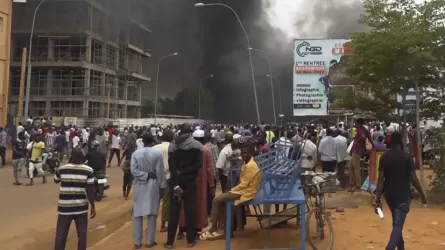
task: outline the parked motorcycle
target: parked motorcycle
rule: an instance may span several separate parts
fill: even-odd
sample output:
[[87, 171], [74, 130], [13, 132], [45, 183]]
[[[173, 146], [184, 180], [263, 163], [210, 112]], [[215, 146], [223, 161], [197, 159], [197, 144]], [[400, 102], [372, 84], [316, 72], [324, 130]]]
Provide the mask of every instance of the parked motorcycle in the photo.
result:
[[107, 196], [103, 192], [111, 187], [108, 185], [107, 184], [107, 179], [106, 172], [104, 171], [96, 171], [95, 174], [96, 180], [95, 187], [96, 201], [100, 201]]

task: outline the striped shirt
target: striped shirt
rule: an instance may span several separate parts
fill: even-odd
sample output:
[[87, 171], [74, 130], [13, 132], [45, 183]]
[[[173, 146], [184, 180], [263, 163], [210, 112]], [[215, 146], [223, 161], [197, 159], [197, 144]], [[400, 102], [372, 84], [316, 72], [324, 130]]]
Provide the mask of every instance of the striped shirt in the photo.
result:
[[86, 188], [88, 184], [94, 184], [95, 180], [94, 176], [94, 172], [92, 168], [86, 165], [80, 164], [68, 164], [58, 168], [54, 177], [54, 181], [60, 181], [60, 191], [58, 203], [58, 214], [63, 215], [70, 215], [88, 213], [88, 201], [86, 193]]
[[205, 146], [210, 149], [212, 156], [212, 160], [214, 175], [217, 182], [219, 182], [219, 177], [218, 172], [216, 167], [219, 154], [219, 151], [217, 146], [211, 143], [206, 143]]

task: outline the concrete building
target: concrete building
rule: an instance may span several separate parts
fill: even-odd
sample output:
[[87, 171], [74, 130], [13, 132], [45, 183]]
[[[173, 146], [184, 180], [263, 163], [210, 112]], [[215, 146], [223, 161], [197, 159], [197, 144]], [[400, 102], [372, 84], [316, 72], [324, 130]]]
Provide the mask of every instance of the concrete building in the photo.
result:
[[12, 1], [6, 0], [2, 0], [0, 3], [0, 126], [5, 126], [7, 121], [8, 107], [8, 98], [9, 77], [10, 57], [11, 23]]
[[[144, 83], [148, 84], [151, 80], [147, 73], [150, 63], [150, 46], [151, 32], [149, 28], [152, 9], [150, 0], [46, 0], [37, 11], [31, 57], [32, 65], [32, 73], [29, 112], [29, 116], [60, 116], [94, 118], [140, 118], [141, 94]], [[13, 13], [11, 49], [10, 113], [16, 117], [19, 90], [21, 57], [23, 47], [28, 47], [33, 14], [37, 4], [42, 0], [28, 0], [27, 4], [14, 4]]]

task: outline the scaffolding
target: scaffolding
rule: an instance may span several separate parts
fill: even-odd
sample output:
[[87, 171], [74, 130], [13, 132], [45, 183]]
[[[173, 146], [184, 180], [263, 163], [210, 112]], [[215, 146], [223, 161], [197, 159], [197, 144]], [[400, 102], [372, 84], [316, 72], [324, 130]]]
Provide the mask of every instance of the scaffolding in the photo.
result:
[[[100, 1], [85, 1], [84, 5], [75, 5], [76, 7], [83, 6], [88, 14], [89, 25], [85, 30], [75, 28], [64, 33], [52, 34], [48, 31], [40, 30], [35, 32], [32, 47], [31, 60], [33, 64], [31, 79], [29, 116], [58, 116], [100, 118], [139, 118], [140, 112], [142, 84], [151, 80], [146, 76], [148, 67], [150, 31], [146, 27], [148, 21], [145, 17], [143, 8], [149, 6], [142, 0], [128, 0], [129, 4], [123, 10], [119, 0], [102, 0]], [[10, 100], [11, 112], [14, 117], [15, 106], [18, 102], [20, 79], [20, 70], [13, 64], [21, 61], [23, 47], [29, 47], [29, 34], [24, 33], [15, 34], [13, 29], [13, 45], [10, 90], [11, 96]], [[48, 2], [44, 10], [55, 11], [50, 8], [69, 9], [69, 2]], [[20, 8], [32, 8], [36, 6], [20, 6]], [[132, 17], [127, 13], [140, 13]], [[146, 23], [139, 23], [142, 19]]]

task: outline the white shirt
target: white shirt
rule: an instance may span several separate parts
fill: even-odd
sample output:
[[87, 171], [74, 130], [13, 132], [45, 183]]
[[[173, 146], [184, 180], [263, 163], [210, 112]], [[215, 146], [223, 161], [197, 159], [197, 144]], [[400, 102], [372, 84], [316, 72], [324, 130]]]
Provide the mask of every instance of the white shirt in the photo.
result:
[[82, 137], [84, 142], [88, 141], [89, 134], [86, 129], [82, 129]]
[[342, 162], [346, 160], [347, 156], [347, 146], [348, 148], [347, 140], [346, 138], [340, 135], [338, 135], [338, 136], [334, 138], [336, 140], [337, 144], [337, 162]]
[[17, 133], [17, 136], [21, 131], [22, 133], [24, 131], [24, 127], [22, 125], [18, 125], [16, 129]]
[[150, 130], [152, 135], [155, 136], [156, 136], [157, 130], [157, 128], [156, 127], [152, 127]]
[[144, 144], [143, 143], [142, 138], [140, 138], [136, 140], [136, 143], [137, 149], [141, 149], [144, 148]]
[[223, 170], [223, 174], [224, 176], [228, 176], [229, 170], [231, 166], [230, 158], [232, 157], [233, 149], [232, 151], [231, 144], [226, 144], [228, 145], [224, 146], [219, 155], [216, 163], [216, 167], [217, 169], [221, 169]]
[[319, 146], [318, 150], [321, 155], [321, 161], [336, 161], [337, 159], [337, 142], [334, 138], [330, 136], [327, 136], [321, 140]]
[[70, 131], [68, 130], [64, 132], [66, 133], [65, 134], [66, 142], [69, 142], [70, 136]]
[[[301, 167], [307, 169], [313, 169], [316, 164], [317, 160], [317, 146], [310, 140], [304, 140], [301, 145], [302, 145], [303, 150], [302, 154], [302, 158]], [[310, 161], [308, 158], [309, 155], [312, 159]]]
[[278, 151], [282, 153], [283, 153], [284, 150], [284, 158], [288, 158], [290, 149], [294, 146], [293, 145], [292, 141], [289, 140], [284, 137], [281, 137], [276, 143]]
[[319, 137], [322, 139], [324, 139], [326, 136], [326, 129], [322, 129], [319, 133]]
[[74, 136], [72, 140], [73, 144], [73, 148], [75, 148], [79, 146], [79, 143], [80, 139], [76, 134], [75, 138]]
[[113, 135], [112, 134], [111, 141], [111, 148], [118, 149], [120, 149], [120, 144], [121, 138], [119, 136]]

